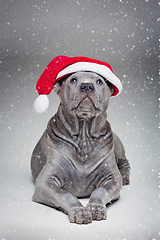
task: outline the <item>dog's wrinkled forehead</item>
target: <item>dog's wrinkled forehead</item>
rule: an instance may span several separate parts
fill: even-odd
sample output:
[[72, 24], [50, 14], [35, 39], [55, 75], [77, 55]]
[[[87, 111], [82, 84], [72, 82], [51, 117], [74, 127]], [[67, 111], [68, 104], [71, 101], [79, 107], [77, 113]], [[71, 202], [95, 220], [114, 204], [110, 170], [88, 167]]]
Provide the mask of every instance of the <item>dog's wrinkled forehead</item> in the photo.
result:
[[92, 82], [94, 85], [99, 78], [102, 82], [103, 80], [103, 83], [107, 83], [107, 80], [103, 78], [103, 77], [96, 73], [87, 71], [79, 71], [81, 72], [76, 72], [66, 76], [66, 77], [63, 78], [58, 81], [58, 82], [61, 86], [66, 80], [67, 82], [72, 80], [72, 82], [76, 82], [80, 84], [80, 83], [84, 82], [82, 83]]
[[70, 77], [74, 77], [75, 76], [79, 78], [80, 79], [84, 79], [82, 80], [89, 79], [94, 79], [98, 77], [99, 77], [103, 78], [98, 74], [93, 72], [87, 71], [78, 71], [80, 72], [76, 72], [70, 75]]
[[104, 80], [105, 80], [103, 77], [96, 73], [92, 72], [84, 71], [79, 71], [81, 72], [76, 72], [68, 76], [68, 79], [73, 78], [77, 78], [77, 80], [84, 82], [93, 81], [93, 83], [96, 79], [100, 78]]

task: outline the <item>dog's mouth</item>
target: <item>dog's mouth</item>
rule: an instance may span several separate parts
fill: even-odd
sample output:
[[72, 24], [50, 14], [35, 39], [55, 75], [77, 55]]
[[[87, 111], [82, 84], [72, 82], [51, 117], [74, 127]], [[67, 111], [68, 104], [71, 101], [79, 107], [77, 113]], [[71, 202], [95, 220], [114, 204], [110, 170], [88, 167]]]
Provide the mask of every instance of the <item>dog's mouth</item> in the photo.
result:
[[79, 104], [81, 104], [87, 107], [89, 107], [91, 104], [91, 106], [95, 104], [94, 103], [91, 98], [90, 98], [87, 96], [85, 97], [81, 100]]
[[87, 95], [84, 97], [83, 97], [77, 105], [77, 106], [72, 109], [73, 110], [75, 110], [80, 108], [81, 110], [82, 111], [87, 112], [95, 110], [100, 111], [100, 109], [98, 109], [95, 105], [94, 101]]

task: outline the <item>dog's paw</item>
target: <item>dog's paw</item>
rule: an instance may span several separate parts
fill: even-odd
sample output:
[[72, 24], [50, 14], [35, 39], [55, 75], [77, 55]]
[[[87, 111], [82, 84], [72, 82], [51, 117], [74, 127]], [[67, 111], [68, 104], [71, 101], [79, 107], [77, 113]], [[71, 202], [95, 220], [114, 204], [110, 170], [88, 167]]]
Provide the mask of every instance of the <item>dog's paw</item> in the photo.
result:
[[84, 207], [73, 207], [68, 213], [70, 222], [80, 224], [87, 224], [92, 222], [92, 216], [88, 208]]
[[130, 183], [130, 181], [129, 176], [128, 176], [124, 174], [125, 175], [122, 175], [123, 186], [131, 184]]
[[94, 203], [90, 203], [86, 206], [88, 207], [90, 211], [92, 216], [92, 220], [105, 220], [107, 217], [107, 211], [106, 206], [99, 204]]

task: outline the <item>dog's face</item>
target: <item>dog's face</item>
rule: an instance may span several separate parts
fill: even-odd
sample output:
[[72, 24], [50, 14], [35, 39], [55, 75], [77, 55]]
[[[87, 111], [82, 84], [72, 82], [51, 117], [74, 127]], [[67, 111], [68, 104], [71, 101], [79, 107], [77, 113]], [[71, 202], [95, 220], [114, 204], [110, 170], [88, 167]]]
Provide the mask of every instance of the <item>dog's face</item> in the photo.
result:
[[103, 112], [107, 109], [109, 101], [109, 98], [112, 93], [112, 91], [103, 77], [93, 72], [77, 72], [72, 74], [65, 78], [61, 83], [59, 82], [56, 83], [53, 88], [58, 94], [61, 100], [61, 105], [68, 111], [72, 114], [76, 114], [78, 117], [83, 118], [90, 118]]

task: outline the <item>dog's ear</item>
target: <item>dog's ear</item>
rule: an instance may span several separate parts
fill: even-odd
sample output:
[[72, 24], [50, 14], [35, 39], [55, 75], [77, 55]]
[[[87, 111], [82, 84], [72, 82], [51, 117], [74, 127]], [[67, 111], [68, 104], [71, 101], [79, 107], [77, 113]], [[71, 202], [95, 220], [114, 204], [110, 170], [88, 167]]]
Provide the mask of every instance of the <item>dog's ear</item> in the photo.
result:
[[67, 76], [65, 77], [64, 77], [59, 80], [54, 84], [53, 89], [58, 95], [63, 84], [66, 80], [68, 76]]
[[61, 87], [60, 83], [58, 82], [54, 84], [53, 89], [57, 94], [58, 94]]
[[114, 90], [113, 86], [112, 85], [108, 80], [107, 83], [107, 84], [110, 89], [111, 93], [111, 96], [113, 94]]

